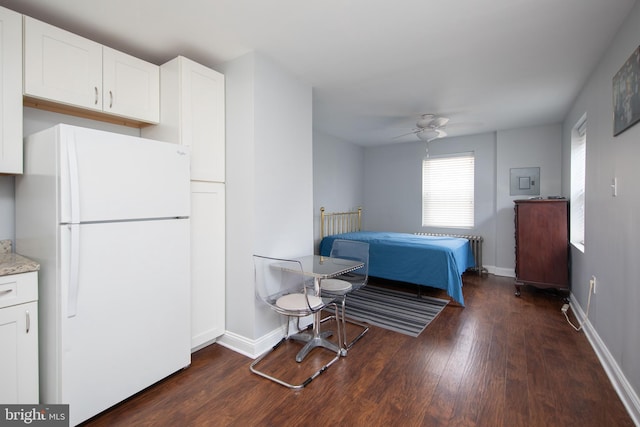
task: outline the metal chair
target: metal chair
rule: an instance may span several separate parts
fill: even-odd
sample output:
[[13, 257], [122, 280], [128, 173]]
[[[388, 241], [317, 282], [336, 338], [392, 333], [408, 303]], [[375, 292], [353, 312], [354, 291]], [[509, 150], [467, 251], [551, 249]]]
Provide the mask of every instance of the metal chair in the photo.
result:
[[[267, 355], [275, 350], [289, 338], [300, 340], [300, 335], [299, 319], [314, 314], [332, 304], [337, 311], [337, 305], [333, 299], [315, 295], [313, 280], [304, 275], [301, 261], [254, 255], [255, 281], [255, 288], [257, 297], [278, 313], [287, 317], [286, 333], [284, 337], [273, 347], [257, 358], [250, 366], [251, 372], [285, 386], [294, 389], [302, 389], [341, 357], [340, 347], [335, 357], [321, 367], [300, 384], [292, 384], [261, 371], [255, 368]], [[290, 324], [293, 317], [298, 319], [296, 335], [289, 335]], [[340, 325], [338, 325], [338, 338], [340, 335]]]
[[[365, 324], [349, 319], [348, 322], [359, 326], [363, 329], [353, 340], [347, 343], [345, 309], [347, 295], [351, 292], [365, 286], [368, 281], [369, 255], [369, 244], [367, 243], [349, 240], [337, 239], [333, 241], [330, 256], [332, 258], [341, 258], [359, 261], [364, 263], [363, 267], [335, 278], [322, 280], [320, 285], [321, 287], [321, 296], [326, 297], [333, 298], [341, 303], [341, 319], [343, 335], [341, 339], [341, 344], [343, 348], [343, 356], [370, 328]], [[323, 319], [324, 322], [334, 316], [330, 316]]]

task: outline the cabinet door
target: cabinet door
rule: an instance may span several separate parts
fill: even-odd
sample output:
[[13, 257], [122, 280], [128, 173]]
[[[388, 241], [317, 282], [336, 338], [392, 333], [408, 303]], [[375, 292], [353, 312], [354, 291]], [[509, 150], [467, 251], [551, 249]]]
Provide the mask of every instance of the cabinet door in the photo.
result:
[[225, 327], [225, 184], [200, 182], [192, 182], [191, 187], [191, 257], [192, 339], [191, 345], [193, 350], [209, 342], [224, 334]]
[[137, 119], [149, 123], [158, 123], [160, 114], [159, 101], [160, 79], [158, 66], [126, 54], [104, 46], [103, 51], [103, 88], [104, 92], [103, 103], [104, 111], [121, 116]]
[[182, 105], [181, 143], [190, 146], [192, 151], [192, 160], [191, 179], [195, 180], [215, 182], [225, 182], [225, 88], [224, 75], [185, 58], [180, 58], [181, 71]]
[[4, 8], [0, 7], [0, 173], [21, 174], [23, 169], [22, 144], [22, 91], [21, 87], [22, 77], [22, 15]]
[[161, 66], [161, 120], [159, 125], [146, 127], [141, 130], [142, 136], [167, 142], [177, 143], [191, 147], [191, 180], [217, 182], [225, 182], [225, 98], [224, 75], [184, 57], [179, 56]]
[[0, 361], [0, 402], [7, 404], [39, 404], [38, 367], [38, 313], [37, 302], [31, 302], [0, 309]]
[[102, 110], [102, 46], [92, 41], [29, 17], [24, 17], [24, 94], [31, 97], [55, 101], [61, 103], [93, 110]]

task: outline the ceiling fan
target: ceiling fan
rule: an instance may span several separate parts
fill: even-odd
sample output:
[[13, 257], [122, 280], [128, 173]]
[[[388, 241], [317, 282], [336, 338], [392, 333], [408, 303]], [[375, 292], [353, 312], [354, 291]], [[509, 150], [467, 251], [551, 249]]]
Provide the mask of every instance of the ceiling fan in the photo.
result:
[[447, 136], [445, 129], [448, 122], [449, 122], [449, 118], [435, 115], [436, 114], [422, 114], [419, 120], [417, 121], [416, 126], [411, 132], [399, 136], [395, 138], [403, 137], [407, 135], [415, 134], [419, 139], [427, 142]]

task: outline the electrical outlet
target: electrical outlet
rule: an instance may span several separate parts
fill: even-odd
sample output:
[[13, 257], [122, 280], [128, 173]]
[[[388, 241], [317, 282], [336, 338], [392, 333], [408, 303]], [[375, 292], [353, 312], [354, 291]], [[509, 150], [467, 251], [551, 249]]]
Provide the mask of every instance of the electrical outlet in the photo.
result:
[[593, 292], [593, 294], [596, 294], [596, 283], [597, 285], [596, 277], [594, 276], [592, 276], [590, 280], [590, 292]]
[[569, 304], [566, 304], [566, 303], [562, 306], [561, 310], [564, 314], [565, 313], [567, 312], [569, 308]]

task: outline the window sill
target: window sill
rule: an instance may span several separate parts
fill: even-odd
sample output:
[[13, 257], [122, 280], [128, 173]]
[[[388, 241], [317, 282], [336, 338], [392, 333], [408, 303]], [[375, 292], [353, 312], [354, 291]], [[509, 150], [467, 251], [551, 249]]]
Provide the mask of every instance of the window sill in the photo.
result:
[[583, 243], [575, 242], [570, 242], [572, 246], [578, 250], [583, 253], [585, 252], [585, 247]]

